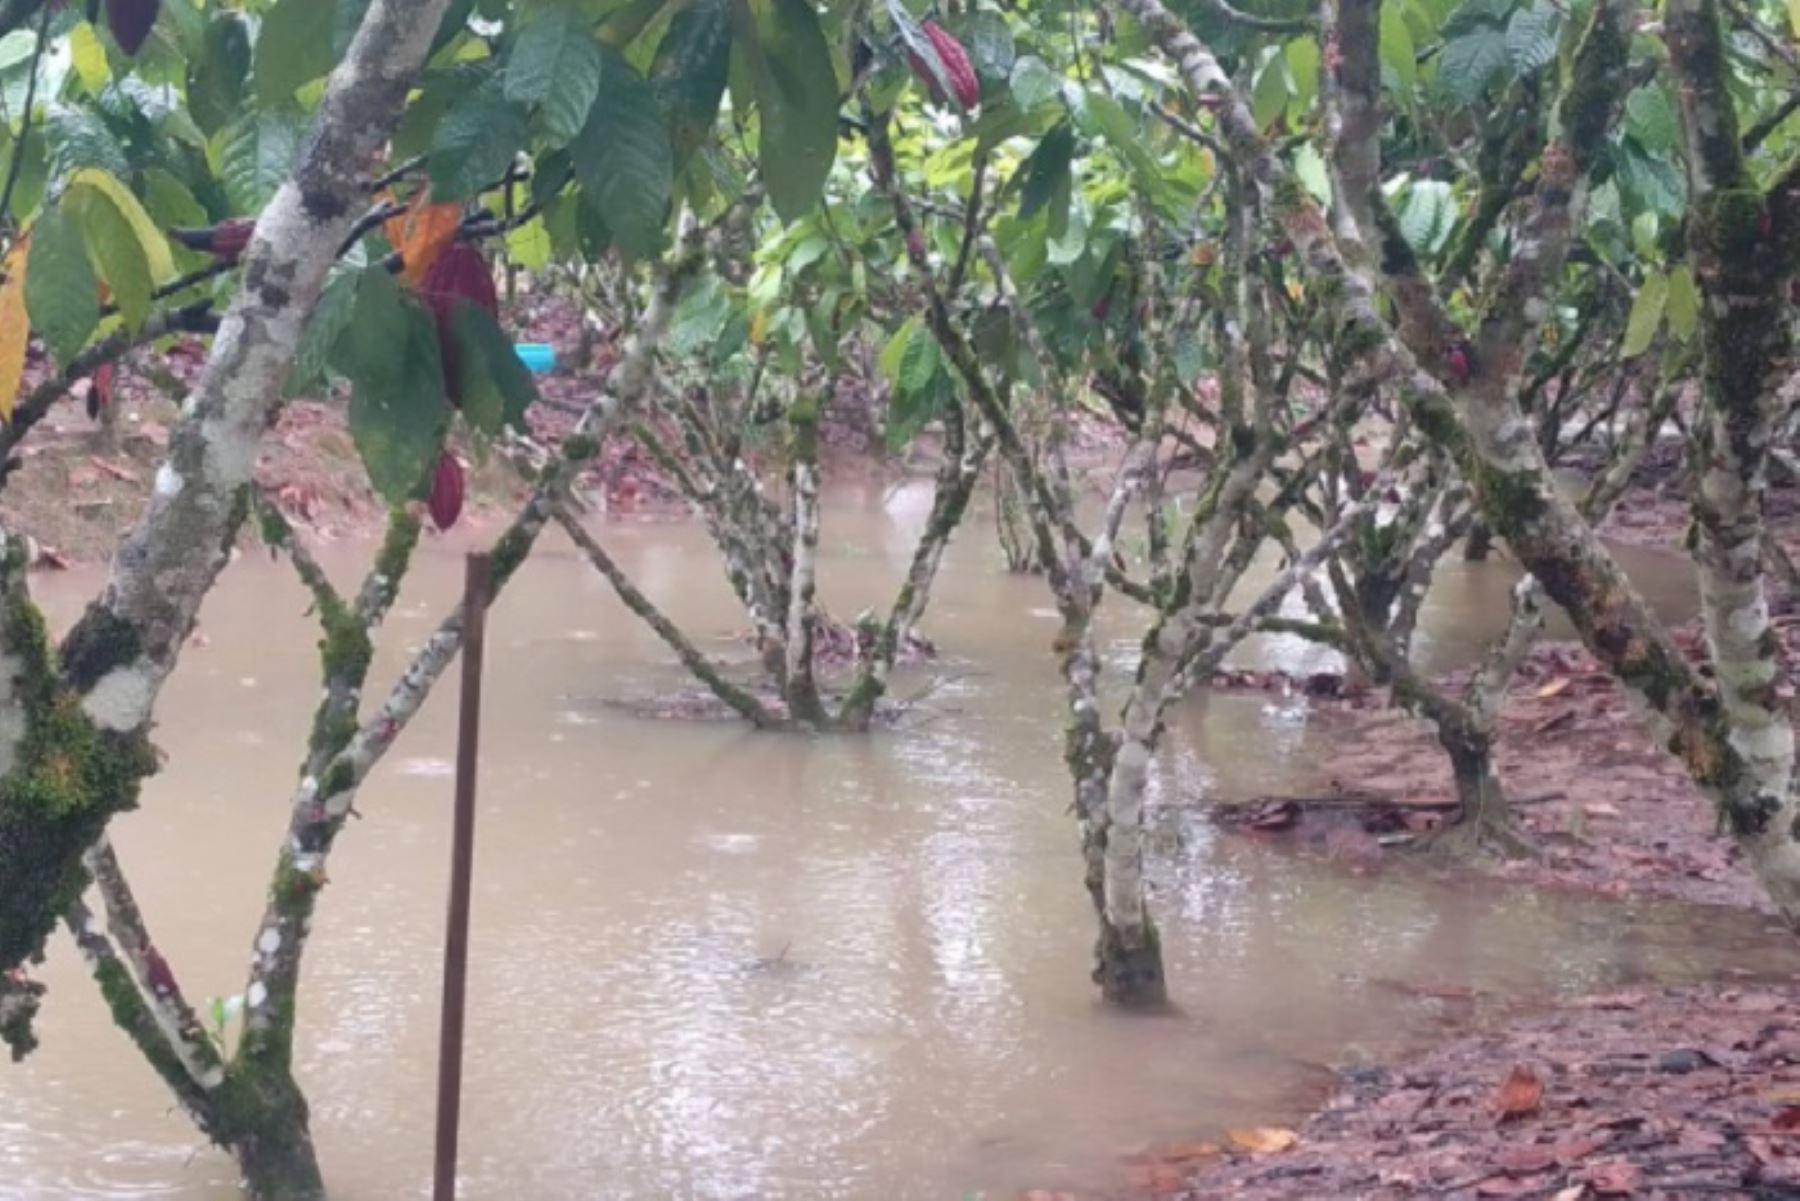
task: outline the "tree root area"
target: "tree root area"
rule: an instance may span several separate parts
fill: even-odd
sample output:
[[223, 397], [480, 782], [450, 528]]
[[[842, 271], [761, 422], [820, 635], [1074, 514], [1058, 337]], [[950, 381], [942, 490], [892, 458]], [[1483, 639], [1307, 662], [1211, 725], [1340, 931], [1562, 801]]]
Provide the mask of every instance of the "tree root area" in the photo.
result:
[[1126, 1196], [1204, 1201], [1279, 1198], [1535, 1198], [1580, 1201], [1601, 1198], [1800, 1198], [1800, 989], [1710, 988], [1589, 997], [1568, 1008], [1455, 1041], [1397, 1068], [1360, 1067], [1342, 1074], [1337, 1092], [1295, 1138], [1288, 1132], [1248, 1132], [1173, 1178], [1167, 1172]]
[[[1661, 896], [1770, 912], [1760, 886], [1718, 829], [1715, 810], [1671, 756], [1655, 744], [1612, 680], [1578, 645], [1560, 643], [1540, 646], [1524, 664], [1503, 708], [1495, 749], [1495, 767], [1509, 802], [1510, 826], [1530, 851], [1524, 855], [1485, 853], [1468, 857], [1476, 867], [1509, 880], [1620, 897]], [[1397, 856], [1442, 862], [1442, 854], [1418, 855], [1425, 846], [1457, 842], [1437, 835], [1457, 815], [1450, 766], [1429, 725], [1386, 706], [1380, 693], [1345, 690], [1339, 695], [1314, 687], [1311, 720], [1329, 747], [1330, 773], [1315, 795], [1259, 798], [1215, 807], [1213, 815], [1222, 827], [1240, 835], [1342, 863], [1354, 870], [1373, 870]], [[1791, 664], [1800, 656], [1800, 616], [1777, 619]], [[1677, 639], [1694, 659], [1704, 658], [1697, 626], [1679, 629]]]

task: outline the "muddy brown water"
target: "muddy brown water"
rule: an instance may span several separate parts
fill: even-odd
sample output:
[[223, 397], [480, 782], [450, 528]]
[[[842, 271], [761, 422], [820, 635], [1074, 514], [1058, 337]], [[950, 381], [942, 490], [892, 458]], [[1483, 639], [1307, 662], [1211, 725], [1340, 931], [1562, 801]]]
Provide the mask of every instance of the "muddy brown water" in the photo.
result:
[[[465, 1198], [841, 1198], [892, 1201], [1010, 1198], [1026, 1187], [1103, 1189], [1120, 1183], [1120, 1157], [1150, 1142], [1298, 1120], [1319, 1097], [1327, 1065], [1391, 1054], [1491, 1013], [1563, 993], [1800, 967], [1800, 957], [1755, 917], [1665, 904], [1624, 904], [1463, 883], [1399, 869], [1367, 877], [1221, 840], [1193, 812], [1199, 802], [1316, 786], [1331, 763], [1295, 700], [1217, 695], [1182, 706], [1159, 768], [1156, 898], [1179, 1013], [1148, 1020], [1103, 1011], [1086, 980], [1091, 929], [1060, 760], [1061, 695], [1047, 646], [1055, 627], [1041, 581], [1002, 575], [983, 513], [956, 546], [925, 626], [944, 651], [936, 688], [902, 730], [854, 740], [753, 734], [736, 725], [649, 722], [611, 705], [686, 685], [664, 651], [560, 540], [546, 540], [493, 617], [479, 818], [462, 1191]], [[321, 1155], [337, 1199], [426, 1195], [455, 703], [443, 689], [370, 782], [335, 860], [306, 971], [297, 1049]], [[247, 554], [229, 570], [158, 713], [167, 766], [114, 834], [159, 943], [192, 997], [238, 990], [317, 683], [305, 599], [286, 566]], [[22, 1066], [0, 1065], [0, 1198], [237, 1198], [231, 1163], [203, 1144], [105, 1012], [65, 935], [40, 973], [52, 987], [39, 1052]], [[827, 514], [826, 602], [843, 615], [885, 599], [925, 510], [923, 493], [840, 492]], [[722, 652], [738, 622], [700, 530], [668, 522], [610, 524], [605, 538], [645, 588]], [[1436, 664], [1464, 659], [1503, 623], [1508, 567], [1449, 564], [1421, 631]], [[389, 629], [376, 677], [386, 680], [456, 592], [459, 543], [436, 542], [423, 557]], [[1672, 615], [1693, 603], [1684, 571], [1675, 560], [1636, 553], [1629, 562], [1646, 593]], [[38, 580], [46, 604], [65, 623], [96, 582], [86, 571]], [[1239, 660], [1307, 669], [1326, 659], [1284, 640], [1248, 648]], [[1121, 607], [1108, 617], [1108, 655], [1130, 662], [1134, 616]], [[342, 546], [324, 557], [346, 579], [367, 550]], [[928, 675], [908, 670], [897, 691], [923, 691]]]

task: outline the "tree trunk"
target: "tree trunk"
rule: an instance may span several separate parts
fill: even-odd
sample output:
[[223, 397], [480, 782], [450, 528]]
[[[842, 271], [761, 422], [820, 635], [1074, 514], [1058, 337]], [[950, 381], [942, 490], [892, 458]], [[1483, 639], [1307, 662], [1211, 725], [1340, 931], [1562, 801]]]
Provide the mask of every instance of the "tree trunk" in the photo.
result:
[[1464, 560], [1470, 562], [1485, 562], [1491, 553], [1493, 538], [1492, 528], [1485, 522], [1477, 520], [1470, 528], [1464, 548]]
[[1528, 856], [1533, 848], [1513, 824], [1502, 785], [1493, 768], [1490, 740], [1487, 736], [1440, 723], [1437, 736], [1452, 766], [1458, 807], [1453, 819], [1433, 842], [1435, 846], [1459, 855], [1473, 854], [1517, 858]]
[[308, 1106], [296, 1082], [286, 1072], [271, 1072], [252, 1081], [236, 1078], [227, 1086], [238, 1112], [232, 1115], [233, 1128], [227, 1146], [239, 1166], [247, 1194], [256, 1201], [323, 1201], [326, 1192], [309, 1126]]

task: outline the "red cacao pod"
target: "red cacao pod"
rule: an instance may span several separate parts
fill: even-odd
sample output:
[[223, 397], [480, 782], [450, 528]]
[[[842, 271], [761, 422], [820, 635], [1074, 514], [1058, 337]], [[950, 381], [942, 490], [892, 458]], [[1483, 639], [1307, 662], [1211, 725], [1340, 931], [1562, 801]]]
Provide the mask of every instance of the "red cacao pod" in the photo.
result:
[[111, 362], [99, 366], [92, 375], [91, 385], [87, 398], [87, 409], [90, 419], [98, 420], [102, 412], [111, 407], [114, 397], [114, 366]]
[[248, 218], [230, 218], [211, 227], [199, 228], [173, 228], [169, 232], [171, 238], [186, 248], [199, 252], [208, 253], [219, 259], [234, 262], [240, 257], [254, 232], [255, 220]]
[[960, 107], [971, 110], [980, 103], [980, 85], [967, 52], [956, 38], [932, 20], [922, 23], [922, 30], [936, 51]]
[[905, 237], [906, 246], [909, 257], [918, 262], [923, 262], [927, 256], [926, 246], [922, 235], [917, 228], [907, 229]]
[[926, 88], [929, 96], [935, 103], [944, 103], [945, 96], [934, 72], [922, 57], [909, 49], [907, 55], [910, 68], [915, 76]]
[[432, 520], [439, 530], [446, 530], [455, 524], [463, 508], [465, 492], [464, 475], [460, 461], [452, 453], [445, 451], [441, 455], [435, 468], [427, 507]]
[[1448, 372], [1457, 385], [1468, 385], [1473, 373], [1473, 367], [1470, 349], [1463, 344], [1451, 346], [1446, 357]]
[[108, 26], [116, 42], [128, 56], [135, 56], [142, 47], [156, 21], [160, 8], [160, 0], [107, 0], [106, 7]]
[[457, 303], [465, 300], [479, 305], [492, 316], [498, 318], [498, 297], [492, 274], [482, 253], [473, 245], [457, 242], [445, 247], [432, 261], [421, 282], [420, 293], [433, 313], [438, 334], [440, 355], [448, 396], [453, 405], [460, 405], [459, 364], [454, 336], [453, 317]]

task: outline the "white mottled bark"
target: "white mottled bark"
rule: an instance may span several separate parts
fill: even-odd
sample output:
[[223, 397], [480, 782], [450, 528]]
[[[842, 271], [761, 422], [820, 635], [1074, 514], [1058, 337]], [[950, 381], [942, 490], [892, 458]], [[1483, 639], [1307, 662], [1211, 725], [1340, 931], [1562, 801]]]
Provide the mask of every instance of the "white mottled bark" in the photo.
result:
[[162, 683], [173, 669], [202, 600], [224, 564], [241, 515], [242, 490], [250, 481], [258, 444], [278, 406], [302, 330], [363, 201], [363, 183], [396, 121], [449, 0], [374, 0], [342, 62], [329, 78], [308, 143], [293, 174], [259, 215], [238, 291], [227, 310], [203, 371], [171, 436], [169, 455], [147, 510], [119, 549], [106, 588], [65, 644], [65, 671], [85, 694], [87, 712], [101, 727], [125, 732], [145, 726]]

